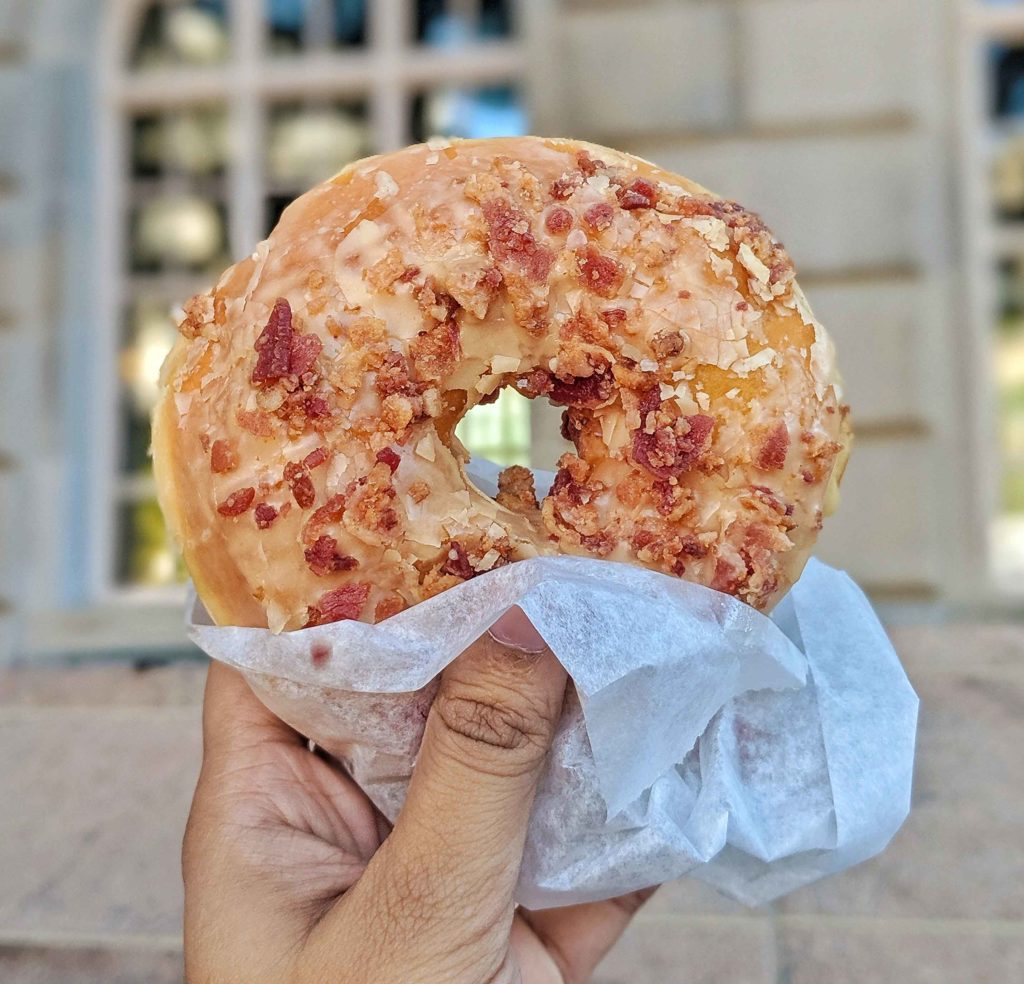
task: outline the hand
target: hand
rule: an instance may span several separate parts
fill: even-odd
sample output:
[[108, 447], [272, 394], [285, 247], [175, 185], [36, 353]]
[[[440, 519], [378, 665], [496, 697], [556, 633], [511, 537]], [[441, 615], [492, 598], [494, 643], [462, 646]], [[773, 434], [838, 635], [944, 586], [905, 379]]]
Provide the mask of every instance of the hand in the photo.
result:
[[393, 830], [341, 768], [308, 749], [306, 740], [266, 710], [237, 671], [211, 663], [204, 704], [204, 759], [184, 842], [186, 976], [190, 984], [304, 984], [329, 981], [333, 984], [499, 984], [575, 984], [586, 980], [651, 890], [610, 901], [537, 912], [516, 909], [513, 899], [534, 792], [560, 714], [566, 675], [519, 609], [512, 609], [494, 628], [451, 664], [442, 677], [403, 810]]

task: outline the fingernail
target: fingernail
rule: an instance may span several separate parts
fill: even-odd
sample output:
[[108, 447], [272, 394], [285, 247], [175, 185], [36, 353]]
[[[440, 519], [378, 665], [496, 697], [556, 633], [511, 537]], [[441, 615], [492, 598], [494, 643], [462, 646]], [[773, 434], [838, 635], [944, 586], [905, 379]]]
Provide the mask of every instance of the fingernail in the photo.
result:
[[489, 633], [494, 640], [502, 644], [526, 653], [539, 653], [547, 648], [547, 644], [521, 609], [514, 606], [502, 615], [490, 629]]

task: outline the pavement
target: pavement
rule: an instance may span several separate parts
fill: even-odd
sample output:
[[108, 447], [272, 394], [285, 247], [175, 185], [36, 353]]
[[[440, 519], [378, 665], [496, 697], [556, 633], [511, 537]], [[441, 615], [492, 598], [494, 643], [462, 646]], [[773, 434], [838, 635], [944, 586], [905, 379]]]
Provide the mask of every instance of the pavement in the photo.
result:
[[[687, 879], [661, 888], [595, 975], [595, 984], [980, 984], [1024, 981], [1024, 626], [959, 624], [894, 628], [893, 639], [922, 702], [914, 806], [910, 818], [882, 856], [758, 910], [748, 910]], [[199, 764], [202, 665], [187, 662], [141, 670], [114, 664], [0, 670], [0, 981], [10, 984], [181, 984], [179, 842]]]

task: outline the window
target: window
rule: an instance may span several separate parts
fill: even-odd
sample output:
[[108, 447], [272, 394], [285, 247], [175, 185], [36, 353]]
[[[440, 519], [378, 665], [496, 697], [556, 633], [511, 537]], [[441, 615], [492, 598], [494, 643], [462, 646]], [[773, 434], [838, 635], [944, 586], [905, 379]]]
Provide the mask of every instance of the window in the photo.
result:
[[962, 65], [965, 71], [962, 146], [964, 150], [964, 216], [972, 344], [968, 361], [977, 366], [977, 376], [969, 382], [976, 397], [969, 402], [968, 413], [980, 453], [971, 464], [974, 501], [982, 503], [988, 513], [989, 573], [999, 589], [1018, 589], [1024, 582], [1024, 6], [979, 0], [963, 0]]
[[[112, 2], [111, 51], [102, 55], [101, 194], [99, 213], [110, 221], [101, 232], [102, 324], [115, 327], [99, 355], [98, 376], [112, 383], [96, 429], [100, 447], [90, 450], [93, 599], [170, 597], [185, 574], [167, 538], [158, 509], [148, 453], [150, 411], [156, 397], [155, 374], [175, 336], [173, 311], [194, 293], [208, 288], [225, 268], [267, 234], [291, 199], [354, 159], [435, 135], [484, 136], [527, 132], [524, 84], [527, 73], [522, 27], [515, 18], [536, 5], [514, 6], [510, 0], [162, 0], [147, 2]], [[465, 420], [459, 434], [468, 445], [504, 464], [529, 460], [530, 406], [512, 392]]]

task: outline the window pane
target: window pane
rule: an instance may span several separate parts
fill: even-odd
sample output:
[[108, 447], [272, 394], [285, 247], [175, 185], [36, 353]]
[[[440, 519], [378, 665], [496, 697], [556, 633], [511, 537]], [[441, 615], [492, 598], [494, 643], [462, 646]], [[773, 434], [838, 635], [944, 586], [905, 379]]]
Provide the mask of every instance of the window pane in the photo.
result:
[[475, 406], [459, 425], [455, 433], [473, 455], [483, 457], [502, 465], [520, 464], [530, 465], [530, 401], [511, 387], [504, 387], [494, 403]]
[[528, 122], [524, 102], [518, 88], [512, 85], [493, 85], [475, 88], [440, 87], [419, 95], [413, 100], [411, 127], [414, 141], [424, 141], [433, 136], [476, 138], [522, 135], [528, 131]]
[[119, 366], [122, 385], [122, 412], [124, 423], [122, 450], [122, 470], [129, 475], [150, 474], [151, 466], [148, 451], [150, 439], [149, 417], [158, 396], [158, 376], [160, 368], [177, 335], [170, 305], [156, 300], [140, 300], [133, 304], [128, 314]]
[[133, 118], [131, 128], [131, 172], [133, 177], [140, 179], [179, 175], [200, 178], [223, 175], [228, 157], [228, 129], [226, 113], [221, 106], [197, 106], [160, 114], [143, 115]]
[[266, 0], [266, 15], [270, 48], [273, 53], [283, 55], [337, 48], [348, 48], [363, 45], [366, 39], [366, 22], [367, 0]]
[[195, 66], [214, 65], [224, 62], [228, 56], [229, 42], [224, 0], [194, 0], [180, 3], [156, 2], [148, 4], [139, 17], [135, 44], [130, 57], [133, 67], [144, 69], [179, 66]]
[[266, 204], [266, 226], [269, 233], [288, 203], [312, 186], [334, 175], [347, 164], [371, 153], [367, 106], [361, 101], [309, 104], [295, 103], [279, 104], [271, 109], [269, 119], [266, 168], [268, 193]]
[[453, 46], [479, 40], [508, 38], [513, 32], [512, 0], [416, 0], [416, 37], [420, 42], [436, 46]]
[[168, 535], [160, 509], [155, 499], [149, 498], [134, 502], [126, 502], [119, 510], [119, 538], [117, 562], [117, 580], [122, 584], [157, 586], [184, 581], [186, 577], [185, 569]]

